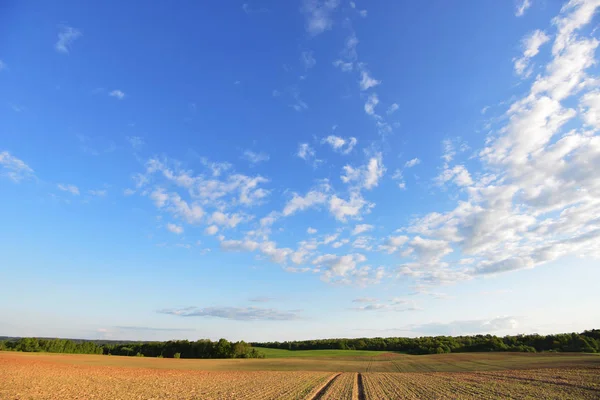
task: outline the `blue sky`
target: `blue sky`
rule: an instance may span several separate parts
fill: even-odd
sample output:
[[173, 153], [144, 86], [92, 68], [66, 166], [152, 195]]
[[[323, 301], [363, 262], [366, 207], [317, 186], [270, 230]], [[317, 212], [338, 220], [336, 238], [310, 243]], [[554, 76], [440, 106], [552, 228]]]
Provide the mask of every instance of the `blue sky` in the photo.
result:
[[304, 0], [201, 3], [104, 2], [90, 7], [75, 1], [35, 5], [9, 1], [0, 17], [0, 161], [0, 303], [0, 335], [133, 339], [212, 338], [276, 340], [337, 337], [581, 331], [598, 326], [600, 231], [600, 95], [596, 54], [599, 1], [541, 2], [364, 2]]

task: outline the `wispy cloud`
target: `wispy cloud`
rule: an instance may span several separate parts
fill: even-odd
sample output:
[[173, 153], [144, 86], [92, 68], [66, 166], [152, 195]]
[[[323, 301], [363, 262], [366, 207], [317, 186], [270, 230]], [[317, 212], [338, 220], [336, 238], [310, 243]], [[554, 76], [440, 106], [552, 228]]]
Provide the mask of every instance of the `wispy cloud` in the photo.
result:
[[532, 69], [530, 66], [530, 60], [538, 54], [541, 46], [551, 39], [541, 30], [536, 30], [529, 35], [522, 41], [523, 51], [523, 56], [514, 60], [514, 69], [517, 74], [526, 78], [531, 75]]
[[421, 163], [421, 160], [418, 158], [413, 158], [405, 163], [405, 168], [411, 168]]
[[178, 235], [183, 233], [184, 229], [182, 226], [176, 224], [170, 223], [169, 222], [166, 226], [167, 230]]
[[143, 331], [166, 332], [187, 332], [194, 331], [197, 329], [189, 328], [160, 328], [154, 327], [134, 326], [115, 326], [114, 328], [118, 330], [125, 331]]
[[531, 0], [518, 0], [517, 6], [515, 12], [515, 16], [520, 17], [524, 15], [527, 9], [531, 7]]
[[399, 109], [399, 105], [396, 103], [392, 103], [388, 108], [386, 112], [389, 116], [390, 115], [394, 113]]
[[255, 152], [251, 150], [245, 150], [242, 156], [242, 158], [254, 165], [263, 162], [267, 161], [271, 158], [270, 157], [267, 153], [261, 152]]
[[55, 48], [58, 53], [68, 54], [71, 46], [74, 41], [82, 35], [80, 31], [72, 27], [66, 26], [61, 26], [58, 36], [58, 40], [55, 44]]
[[277, 321], [296, 320], [300, 318], [299, 310], [284, 311], [271, 308], [247, 307], [208, 307], [204, 308], [194, 307], [187, 307], [178, 309], [167, 309], [159, 310], [158, 313], [167, 314], [184, 317], [211, 317], [245, 321], [256, 321], [260, 320], [267, 321]]
[[460, 320], [444, 323], [435, 322], [418, 325], [411, 325], [408, 327], [410, 331], [431, 335], [459, 335], [489, 333], [499, 331], [514, 332], [520, 325], [522, 318], [513, 316], [503, 316], [489, 319], [471, 320]]
[[88, 190], [88, 194], [92, 195], [90, 196], [101, 197], [105, 197], [107, 194], [107, 190], [103, 189], [99, 190]]
[[137, 136], [130, 136], [126, 137], [127, 140], [130, 144], [134, 150], [139, 150], [145, 143], [143, 139], [141, 137]]
[[322, 139], [321, 143], [325, 143], [330, 145], [333, 150], [340, 153], [345, 155], [350, 153], [354, 148], [357, 143], [357, 139], [354, 137], [350, 137], [346, 139], [339, 136], [334, 135], [330, 135]]
[[381, 84], [381, 81], [375, 79], [371, 76], [369, 72], [363, 69], [361, 72], [361, 79], [359, 83], [360, 85], [361, 90], [367, 90], [380, 84]]
[[7, 67], [6, 63], [4, 63], [1, 59], [0, 62], [0, 71], [2, 71], [6, 69], [7, 69]]
[[32, 168], [28, 166], [25, 162], [18, 158], [13, 156], [7, 151], [2, 151], [4, 152], [0, 152], [0, 175], [8, 178], [15, 182], [19, 182], [25, 179], [29, 179], [34, 177], [34, 172]]
[[305, 27], [308, 34], [312, 36], [315, 36], [320, 34], [327, 30], [331, 29], [333, 22], [332, 14], [339, 5], [339, 0], [304, 0], [303, 3], [302, 10], [305, 15], [306, 19]]
[[73, 195], [80, 195], [80, 192], [78, 187], [74, 185], [70, 184], [58, 184], [57, 186], [59, 190], [67, 192], [72, 194]]
[[262, 303], [269, 302], [274, 300], [275, 299], [271, 297], [261, 296], [256, 296], [258, 297], [254, 297], [247, 299], [251, 302], [255, 302]]
[[242, 6], [242, 10], [247, 14], [253, 14], [264, 13], [269, 12], [269, 9], [264, 7], [253, 7], [249, 4], [247, 3], [243, 3]]
[[303, 51], [301, 54], [301, 60], [305, 68], [305, 69], [309, 69], [315, 66], [316, 62], [312, 51]]
[[377, 94], [373, 93], [374, 94], [369, 95], [367, 100], [364, 106], [364, 109], [367, 114], [372, 116], [375, 115], [375, 107], [379, 104], [379, 100]]
[[112, 91], [109, 94], [109, 96], [114, 97], [120, 100], [121, 100], [125, 97], [125, 93], [122, 91], [117, 89]]

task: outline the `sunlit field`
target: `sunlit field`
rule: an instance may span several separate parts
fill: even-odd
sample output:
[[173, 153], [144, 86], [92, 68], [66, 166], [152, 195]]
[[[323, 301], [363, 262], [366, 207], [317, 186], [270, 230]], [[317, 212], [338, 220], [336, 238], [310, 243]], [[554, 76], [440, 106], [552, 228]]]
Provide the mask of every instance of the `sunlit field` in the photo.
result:
[[405, 398], [522, 398], [526, 397], [596, 399], [600, 397], [600, 357], [595, 355], [565, 354], [544, 354], [480, 353], [413, 356], [393, 353], [342, 351], [333, 352], [297, 351], [293, 357], [285, 358], [278, 354], [279, 358], [208, 360], [186, 359], [166, 359], [93, 355], [70, 355], [0, 352], [0, 399], [7, 399], [308, 399], [382, 399]]

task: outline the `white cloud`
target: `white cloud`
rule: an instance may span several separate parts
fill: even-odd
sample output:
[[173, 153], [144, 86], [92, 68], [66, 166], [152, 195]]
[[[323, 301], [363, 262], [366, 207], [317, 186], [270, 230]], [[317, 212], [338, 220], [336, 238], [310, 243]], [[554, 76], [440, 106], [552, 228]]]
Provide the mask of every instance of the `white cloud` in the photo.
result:
[[135, 136], [129, 136], [126, 138], [134, 150], [138, 150], [145, 144], [143, 139], [141, 137]]
[[518, 3], [515, 12], [515, 16], [520, 17], [524, 15], [526, 10], [531, 6], [531, 0], [518, 0]]
[[218, 226], [214, 225], [211, 225], [205, 229], [205, 233], [209, 235], [215, 235], [219, 230]]
[[345, 183], [355, 184], [359, 188], [363, 188], [369, 190], [377, 186], [380, 179], [384, 174], [386, 170], [382, 162], [382, 157], [381, 153], [379, 153], [369, 159], [367, 164], [357, 168], [347, 165], [343, 167], [343, 175], [341, 175], [341, 180]]
[[357, 253], [339, 256], [332, 254], [326, 254], [319, 256], [311, 262], [322, 274], [322, 280], [326, 282], [346, 284], [355, 283], [360, 285], [378, 283], [383, 277], [383, 269], [374, 269], [369, 266], [360, 266], [367, 260], [365, 256]]
[[393, 114], [394, 113], [399, 109], [399, 105], [397, 103], [393, 103], [393, 104], [389, 106], [386, 113], [389, 115]]
[[59, 53], [68, 54], [70, 47], [75, 40], [81, 36], [81, 32], [74, 28], [67, 26], [62, 26], [58, 35], [58, 40], [55, 44], [55, 48]]
[[364, 108], [365, 112], [369, 115], [375, 115], [375, 107], [378, 105], [379, 101], [377, 94], [374, 93], [370, 95], [369, 96], [364, 106]]
[[8, 178], [17, 183], [25, 179], [28, 179], [34, 177], [34, 173], [33, 169], [20, 159], [11, 155], [8, 151], [0, 152], [0, 176], [4, 176]]
[[250, 150], [245, 150], [243, 154], [242, 158], [248, 161], [252, 164], [258, 164], [258, 163], [267, 161], [271, 158], [270, 157], [269, 155], [263, 152], [261, 152], [257, 153]]
[[374, 226], [369, 224], [357, 224], [353, 230], [352, 233], [352, 235], [357, 235], [362, 233], [367, 232], [374, 229]]
[[201, 222], [205, 212], [199, 204], [195, 203], [190, 204], [186, 201], [182, 199], [180, 195], [174, 192], [168, 193], [163, 188], [157, 188], [150, 195], [151, 199], [154, 200], [156, 207], [160, 209], [164, 209], [170, 212], [175, 216], [180, 218], [191, 224], [198, 224]]
[[351, 62], [346, 62], [340, 59], [336, 60], [332, 63], [334, 67], [340, 68], [343, 72], [348, 72], [352, 71], [354, 64]]
[[362, 297], [360, 298], [356, 298], [352, 300], [352, 302], [359, 303], [373, 303], [379, 301], [375, 298], [366, 297]]
[[339, 221], [346, 222], [347, 218], [360, 219], [362, 212], [368, 212], [373, 206], [373, 204], [368, 202], [358, 193], [352, 193], [348, 201], [334, 195], [329, 200], [329, 212]]
[[523, 39], [523, 56], [514, 60], [514, 69], [517, 74], [526, 78], [531, 74], [532, 70], [529, 66], [531, 58], [535, 57], [539, 52], [539, 48], [551, 39], [541, 30], [536, 30]]
[[390, 254], [394, 253], [398, 251], [409, 241], [409, 237], [405, 235], [401, 235], [397, 236], [391, 236], [387, 237], [384, 243], [379, 246], [379, 250]]
[[341, 247], [349, 243], [349, 239], [342, 239], [340, 240], [335, 242], [331, 244], [331, 247], [336, 249]]
[[301, 54], [301, 61], [302, 61], [305, 68], [305, 69], [309, 69], [315, 66], [316, 65], [316, 61], [313, 55], [313, 51], [303, 51]]
[[350, 138], [345, 139], [341, 137], [333, 135], [329, 135], [320, 142], [329, 144], [332, 148], [335, 151], [345, 155], [350, 153], [353, 149], [357, 143], [357, 139], [353, 137], [348, 137]]
[[301, 143], [298, 148], [297, 155], [299, 157], [305, 160], [307, 160], [315, 157], [315, 152], [313, 148], [307, 143]]
[[103, 189], [102, 190], [98, 189], [99, 190], [88, 190], [88, 194], [89, 194], [96, 197], [105, 197], [107, 194], [107, 190]]
[[4, 63], [1, 59], [0, 62], [0, 71], [7, 69], [7, 67], [6, 63]]
[[312, 207], [326, 203], [328, 198], [328, 194], [320, 190], [310, 190], [305, 196], [301, 196], [296, 193], [294, 193], [292, 197], [286, 204], [282, 212], [284, 216], [288, 216], [292, 215], [298, 211], [302, 211]]
[[313, 234], [317, 233], [317, 229], [310, 227], [308, 228], [307, 229], [307, 233], [312, 235]]
[[70, 184], [58, 184], [57, 186], [60, 190], [68, 192], [72, 194], [73, 195], [80, 195], [80, 192], [77, 186]]
[[339, 5], [339, 0], [304, 0], [302, 10], [306, 18], [306, 23], [305, 27], [307, 32], [312, 36], [318, 35], [331, 28], [333, 24], [332, 14]]
[[446, 323], [429, 323], [418, 325], [413, 325], [409, 327], [411, 331], [427, 335], [447, 335], [456, 336], [461, 335], [480, 334], [500, 331], [515, 334], [520, 325], [521, 318], [512, 316], [503, 316], [490, 319], [472, 320], [466, 320], [454, 321]]
[[119, 90], [114, 90], [109, 93], [109, 96], [114, 97], [120, 100], [121, 100], [125, 97], [125, 93], [123, 91]]
[[453, 182], [458, 186], [462, 187], [472, 185], [473, 181], [467, 169], [462, 165], [457, 165], [452, 168], [445, 168], [442, 172], [436, 179], [437, 182], [440, 186], [449, 181]]
[[238, 224], [246, 220], [247, 218], [246, 216], [236, 213], [230, 214], [219, 211], [214, 211], [209, 219], [209, 223], [215, 224], [216, 225], [223, 226], [231, 228], [235, 228]]
[[361, 72], [361, 80], [359, 83], [361, 90], [365, 91], [382, 83], [380, 82], [382, 81], [377, 80], [370, 76], [369, 72], [363, 69]]
[[132, 189], [128, 188], [124, 190], [123, 193], [126, 196], [130, 196], [136, 193], [136, 191]]
[[178, 235], [183, 233], [184, 230], [182, 226], [171, 223], [168, 223], [166, 226], [167, 230]]
[[243, 321], [258, 321], [262, 320], [271, 321], [278, 321], [295, 320], [300, 318], [299, 311], [283, 311], [269, 308], [249, 307], [207, 307], [203, 308], [195, 307], [187, 307], [176, 309], [167, 309], [159, 310], [158, 313], [167, 314], [183, 317], [209, 317]]
[[365, 10], [361, 10], [359, 11], [359, 15], [364, 18], [366, 18], [368, 14], [368, 12], [365, 8]]
[[411, 168], [421, 163], [421, 160], [418, 158], [413, 158], [405, 163], [405, 168]]

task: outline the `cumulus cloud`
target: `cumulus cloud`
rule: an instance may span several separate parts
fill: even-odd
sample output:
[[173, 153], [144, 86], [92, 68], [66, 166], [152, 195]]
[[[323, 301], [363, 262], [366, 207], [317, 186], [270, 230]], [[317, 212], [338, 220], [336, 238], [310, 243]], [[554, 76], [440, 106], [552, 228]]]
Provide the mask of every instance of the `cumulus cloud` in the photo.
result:
[[294, 214], [299, 211], [301, 211], [326, 203], [328, 198], [328, 194], [323, 191], [319, 190], [311, 190], [304, 196], [299, 195], [295, 192], [292, 197], [286, 204], [282, 212], [283, 216], [289, 216]]
[[473, 181], [470, 174], [466, 168], [462, 165], [457, 165], [451, 168], [446, 167], [442, 172], [436, 179], [437, 182], [440, 186], [449, 181], [451, 181], [460, 187], [472, 185]]
[[346, 222], [348, 218], [356, 219], [360, 219], [362, 214], [368, 212], [373, 206], [373, 204], [367, 201], [358, 193], [352, 193], [348, 201], [335, 195], [331, 196], [329, 200], [329, 212], [339, 221]]
[[55, 50], [60, 53], [68, 54], [71, 46], [74, 41], [81, 36], [81, 32], [77, 29], [67, 26], [62, 26], [58, 34], [58, 39], [55, 45]]
[[[403, 265], [396, 271], [400, 277], [411, 277], [425, 284], [445, 283], [536, 267], [569, 255], [579, 255], [591, 258], [600, 256], [600, 227], [597, 217], [600, 213], [600, 180], [596, 172], [600, 167], [600, 140], [596, 129], [589, 131], [589, 124], [595, 122], [593, 109], [596, 87], [587, 71], [595, 62], [595, 51], [599, 43], [595, 38], [580, 35], [579, 31], [590, 22], [600, 2], [590, 3], [570, 1], [553, 21], [557, 31], [552, 48], [552, 58], [525, 94], [510, 105], [500, 126], [491, 133], [484, 148], [476, 156], [483, 165], [483, 172], [474, 178], [461, 166], [449, 166], [457, 151], [457, 146], [448, 146], [445, 152], [445, 168], [441, 181], [453, 180], [457, 185], [466, 187], [465, 194], [450, 211], [429, 213], [413, 221], [406, 231], [414, 235], [403, 254], [414, 260]], [[579, 115], [585, 126], [574, 123]], [[450, 253], [458, 259], [447, 260]], [[571, 108], [579, 103], [578, 109]]]
[[350, 137], [346, 139], [338, 136], [330, 135], [324, 138], [320, 141], [323, 143], [329, 144], [333, 150], [340, 153], [345, 155], [350, 153], [353, 149], [357, 143], [357, 139], [353, 137]]
[[8, 151], [0, 152], [0, 175], [9, 179], [17, 183], [23, 180], [33, 178], [34, 176], [34, 170], [30, 167], [22, 160], [12, 155]]
[[239, 224], [247, 219], [247, 217], [241, 214], [237, 213], [232, 213], [230, 214], [219, 211], [214, 211], [210, 217], [208, 222], [212, 224], [231, 228], [235, 228]]
[[383, 165], [381, 152], [368, 159], [367, 164], [360, 167], [354, 167], [347, 165], [343, 167], [343, 174], [340, 179], [345, 183], [348, 183], [354, 185], [358, 188], [363, 188], [369, 190], [377, 186], [380, 180], [383, 176], [386, 170]]
[[184, 230], [182, 226], [171, 223], [168, 223], [166, 226], [167, 230], [178, 235], [183, 233]]
[[215, 225], [212, 225], [205, 228], [205, 233], [209, 235], [214, 235], [219, 231], [219, 227]]
[[317, 233], [317, 229], [310, 227], [308, 228], [307, 229], [307, 233], [312, 235], [313, 234]]
[[244, 321], [277, 321], [296, 320], [301, 318], [298, 310], [288, 311], [270, 308], [250, 307], [207, 307], [203, 308], [197, 307], [188, 307], [184, 308], [175, 308], [158, 310], [157, 313], [166, 314], [183, 317], [210, 317]]
[[385, 273], [383, 267], [373, 268], [367, 265], [363, 265], [367, 260], [365, 256], [358, 253], [337, 256], [333, 254], [325, 254], [317, 257], [311, 262], [321, 274], [321, 279], [328, 283], [365, 285], [378, 283], [383, 277]]
[[80, 192], [78, 187], [74, 185], [70, 184], [58, 184], [57, 186], [59, 190], [67, 192], [72, 194], [73, 195], [80, 195]]

